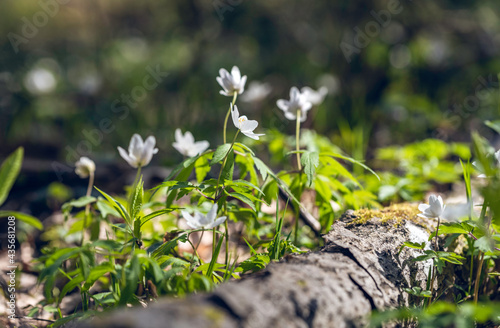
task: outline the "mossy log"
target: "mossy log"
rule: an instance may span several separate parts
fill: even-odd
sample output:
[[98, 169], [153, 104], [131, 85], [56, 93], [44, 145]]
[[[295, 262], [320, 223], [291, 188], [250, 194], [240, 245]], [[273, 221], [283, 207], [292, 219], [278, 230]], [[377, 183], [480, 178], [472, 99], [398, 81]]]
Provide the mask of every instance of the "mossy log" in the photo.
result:
[[86, 328], [95, 327], [237, 327], [361, 327], [366, 324], [371, 311], [386, 309], [408, 304], [409, 300], [403, 288], [419, 285], [424, 286], [427, 276], [425, 264], [410, 261], [417, 255], [416, 250], [405, 248], [399, 254], [400, 246], [407, 240], [419, 242], [428, 238], [427, 222], [414, 222], [415, 216], [410, 220], [374, 217], [361, 219], [355, 212], [350, 211], [334, 223], [330, 232], [323, 236], [326, 244], [319, 251], [287, 256], [279, 262], [271, 263], [266, 269], [238, 280], [223, 284], [211, 293], [194, 295], [181, 299], [166, 298], [150, 304], [147, 308], [122, 308], [84, 322], [72, 323], [72, 327]]

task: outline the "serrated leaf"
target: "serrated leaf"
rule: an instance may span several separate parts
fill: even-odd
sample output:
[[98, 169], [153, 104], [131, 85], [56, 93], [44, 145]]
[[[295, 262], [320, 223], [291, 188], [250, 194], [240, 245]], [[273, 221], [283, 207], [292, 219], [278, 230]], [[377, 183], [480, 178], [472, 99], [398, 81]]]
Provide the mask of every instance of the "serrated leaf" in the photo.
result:
[[266, 164], [256, 157], [253, 157], [255, 166], [261, 175], [262, 176], [262, 180], [265, 181], [267, 177], [270, 170], [269, 169]]
[[214, 166], [213, 165], [218, 163], [223, 160], [226, 155], [230, 149], [231, 148], [231, 144], [227, 143], [220, 146], [216, 149], [210, 162], [210, 166]]
[[223, 180], [231, 181], [233, 179], [234, 165], [234, 160], [235, 156], [234, 155], [234, 151], [230, 151], [227, 155], [226, 163], [225, 164], [222, 170], [222, 172], [221, 176]]
[[307, 177], [307, 185], [310, 187], [314, 178], [314, 175], [319, 164], [319, 153], [315, 152], [304, 152], [301, 157], [301, 162], [305, 173]]
[[131, 195], [128, 204], [128, 212], [131, 220], [135, 220], [136, 217], [140, 212], [143, 202], [143, 185], [142, 176], [137, 183], [134, 190]]
[[21, 169], [23, 159], [24, 151], [24, 147], [20, 147], [10, 155], [2, 164], [0, 168], [0, 207], [5, 202], [12, 187]]

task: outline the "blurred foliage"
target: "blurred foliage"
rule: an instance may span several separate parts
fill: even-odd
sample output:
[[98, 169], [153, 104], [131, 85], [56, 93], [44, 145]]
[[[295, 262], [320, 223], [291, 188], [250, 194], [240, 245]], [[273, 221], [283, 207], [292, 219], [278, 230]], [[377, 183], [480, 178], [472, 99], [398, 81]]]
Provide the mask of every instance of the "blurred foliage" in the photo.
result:
[[[174, 129], [188, 127], [197, 131], [195, 137], [217, 143], [222, 138], [207, 127], [219, 126], [228, 100], [219, 95], [215, 77], [219, 68], [237, 65], [250, 80], [268, 81], [274, 90], [263, 102], [243, 104], [244, 109], [254, 111], [253, 117], [264, 123], [263, 127], [289, 132], [293, 129], [276, 108], [275, 101], [285, 96], [290, 85], [328, 86], [331, 96], [313, 113], [316, 117], [305, 125], [329, 137], [344, 135], [338, 123], [348, 121], [354, 130], [361, 125], [365, 131], [365, 143], [374, 146], [401, 143], [429, 137], [467, 139], [469, 134], [463, 132], [485, 120], [496, 118], [497, 73], [500, 69], [498, 33], [500, 29], [498, 1], [401, 1], [398, 13], [387, 18], [359, 52], [346, 58], [340, 42], [352, 43], [356, 27], [366, 33], [367, 23], [377, 22], [375, 14], [390, 8], [389, 0], [296, 2], [255, 0], [233, 5], [226, 1], [109, 1], [99, 0], [47, 1], [7, 0], [0, 3], [2, 37], [0, 44], [0, 155], [4, 156], [19, 145], [25, 145], [29, 155], [62, 161], [69, 165], [77, 159], [73, 151], [104, 160], [135, 132], [156, 135], [164, 164], [171, 165], [180, 158], [171, 147]], [[151, 90], [142, 93], [136, 88], [143, 86], [145, 76], [158, 67], [168, 74]], [[132, 93], [141, 101], [127, 105], [127, 99]]]

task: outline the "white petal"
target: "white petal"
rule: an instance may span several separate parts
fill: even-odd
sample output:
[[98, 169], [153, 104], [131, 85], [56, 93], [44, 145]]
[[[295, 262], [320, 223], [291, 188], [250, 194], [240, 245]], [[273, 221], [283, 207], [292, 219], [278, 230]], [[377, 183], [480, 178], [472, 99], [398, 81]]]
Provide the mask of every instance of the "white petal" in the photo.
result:
[[128, 151], [130, 155], [132, 155], [137, 159], [141, 158], [141, 155], [143, 150], [144, 144], [142, 139], [140, 135], [136, 134], [135, 133], [132, 137], [130, 142]]
[[191, 132], [187, 131], [186, 132], [184, 136], [184, 141], [188, 146], [193, 145], [195, 140]]
[[157, 149], [154, 148], [156, 141], [154, 136], [149, 136], [145, 141], [143, 150], [140, 160], [141, 158], [141, 166], [145, 166], [149, 164], [155, 151], [157, 152]]
[[304, 102], [306, 103], [303, 103], [301, 110], [305, 112], [311, 109], [312, 105], [312, 103], [308, 102]]
[[252, 132], [246, 132], [242, 131], [242, 133], [248, 137], [253, 139], [255, 140], [259, 140], [259, 137], [265, 135], [263, 134], [256, 134]]
[[239, 94], [242, 94], [244, 92], [245, 86], [247, 80], [247, 76], [246, 75], [242, 77], [240, 82], [239, 85]]
[[185, 156], [189, 156], [187, 151], [183, 146], [182, 144], [175, 142], [172, 145], [178, 152]]
[[228, 71], [226, 69], [222, 68], [219, 70], [219, 74], [221, 78], [224, 78], [229, 75]]
[[195, 152], [195, 156], [199, 154], [204, 152], [209, 146], [209, 142], [207, 141], [199, 141], [194, 144], [193, 148]]
[[419, 204], [418, 206], [418, 210], [422, 212], [425, 212], [429, 207], [430, 209], [430, 205], [426, 204]]
[[134, 168], [137, 168], [137, 162], [136, 158], [132, 158], [123, 148], [119, 147], [118, 146], [118, 150], [122, 158], [130, 165]]
[[219, 92], [221, 95], [228, 96], [232, 97], [234, 95], [232, 94], [231, 94], [223, 90], [220, 90]]
[[300, 92], [297, 87], [292, 87], [290, 90], [290, 100], [292, 101], [299, 98], [300, 96]]
[[244, 132], [251, 132], [258, 126], [258, 122], [255, 120], [245, 120], [247, 121], [243, 121], [243, 122], [241, 125], [241, 131]]
[[218, 205], [219, 204], [215, 203], [214, 204], [210, 210], [207, 214], [206, 217], [208, 222], [211, 222], [215, 220], [217, 213], [218, 209]]
[[239, 129], [239, 113], [238, 109], [236, 105], [232, 106], [231, 112], [233, 123], [235, 126], [235, 127]]
[[296, 113], [288, 111], [285, 111], [284, 114], [287, 119], [292, 120], [296, 120]]
[[223, 89], [225, 89], [225, 87], [223, 81], [221, 77], [216, 77], [216, 80]]
[[226, 216], [224, 216], [217, 218], [217, 219], [206, 227], [209, 229], [213, 228], [219, 225], [224, 222], [227, 218]]
[[178, 127], [175, 131], [175, 138], [176, 142], [181, 143], [182, 143], [184, 139], [181, 131]]
[[239, 83], [241, 79], [241, 74], [239, 68], [237, 66], [233, 66], [231, 72], [231, 74], [235, 83]]
[[281, 99], [277, 101], [277, 104], [278, 108], [282, 110], [283, 111], [287, 111], [289, 106], [289, 102], [287, 100]]

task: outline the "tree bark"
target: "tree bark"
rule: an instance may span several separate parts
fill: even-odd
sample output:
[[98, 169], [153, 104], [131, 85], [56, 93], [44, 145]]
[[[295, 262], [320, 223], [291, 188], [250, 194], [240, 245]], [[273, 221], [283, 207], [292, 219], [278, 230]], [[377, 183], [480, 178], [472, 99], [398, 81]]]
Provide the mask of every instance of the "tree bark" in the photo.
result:
[[334, 223], [330, 232], [323, 236], [326, 245], [319, 251], [287, 256], [279, 262], [273, 263], [259, 273], [249, 275], [239, 280], [223, 284], [211, 293], [194, 295], [183, 299], [161, 299], [145, 308], [133, 308], [119, 309], [97, 318], [71, 325], [81, 328], [100, 327], [240, 327], [248, 328], [281, 327], [364, 327], [372, 310], [380, 310], [408, 304], [408, 298], [402, 288], [424, 285], [427, 278], [426, 265], [410, 261], [419, 251], [406, 248], [398, 254], [402, 242], [429, 237], [426, 230], [409, 221], [383, 222], [376, 217], [362, 224], [353, 224], [354, 215], [348, 211], [343, 217]]

